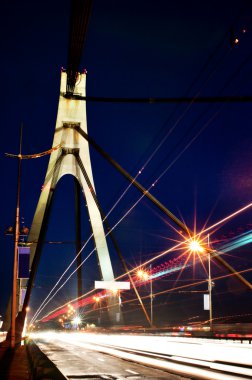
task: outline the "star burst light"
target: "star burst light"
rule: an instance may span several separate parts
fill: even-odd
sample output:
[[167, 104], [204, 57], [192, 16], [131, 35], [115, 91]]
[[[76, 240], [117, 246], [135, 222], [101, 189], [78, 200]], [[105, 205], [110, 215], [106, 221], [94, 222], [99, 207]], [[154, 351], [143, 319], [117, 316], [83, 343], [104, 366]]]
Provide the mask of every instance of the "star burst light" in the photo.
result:
[[188, 247], [190, 252], [193, 253], [203, 253], [205, 250], [203, 246], [201, 241], [195, 238], [192, 238], [188, 243]]
[[77, 316], [73, 318], [72, 323], [72, 324], [77, 325], [79, 325], [81, 323], [81, 319], [80, 316]]

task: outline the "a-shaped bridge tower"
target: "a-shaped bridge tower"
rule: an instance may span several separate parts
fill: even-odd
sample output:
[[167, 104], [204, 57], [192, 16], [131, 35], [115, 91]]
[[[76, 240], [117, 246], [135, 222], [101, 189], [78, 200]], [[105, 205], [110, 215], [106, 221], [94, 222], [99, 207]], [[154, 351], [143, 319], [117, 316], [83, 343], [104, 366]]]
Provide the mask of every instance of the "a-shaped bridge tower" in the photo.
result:
[[[27, 242], [31, 242], [30, 269], [30, 278], [26, 296], [25, 303], [28, 303], [34, 278], [38, 264], [42, 247], [43, 240], [45, 236], [53, 195], [58, 182], [64, 175], [69, 174], [75, 177], [85, 197], [98, 258], [102, 279], [104, 281], [114, 281], [114, 276], [104, 230], [102, 218], [98, 202], [96, 197], [91, 165], [88, 141], [82, 136], [83, 132], [87, 135], [86, 103], [83, 99], [86, 95], [86, 73], [80, 74], [76, 82], [75, 93], [79, 96], [66, 96], [67, 71], [62, 70], [61, 78], [59, 104], [53, 143], [53, 147], [60, 146], [59, 149], [52, 151], [50, 158], [43, 188], [38, 203]], [[117, 317], [110, 313], [110, 318]]]

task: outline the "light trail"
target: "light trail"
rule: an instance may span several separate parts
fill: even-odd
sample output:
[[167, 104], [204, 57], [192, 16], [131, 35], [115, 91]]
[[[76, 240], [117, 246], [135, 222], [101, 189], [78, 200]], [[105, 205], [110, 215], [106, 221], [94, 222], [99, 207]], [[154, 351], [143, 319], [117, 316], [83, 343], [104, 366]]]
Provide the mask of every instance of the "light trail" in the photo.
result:
[[[251, 231], [247, 231], [249, 232], [243, 234], [236, 238], [236, 240], [232, 239], [233, 240], [229, 243], [226, 244], [222, 247], [222, 245], [218, 251], [220, 253], [228, 252], [239, 247], [243, 246], [252, 242], [252, 235]], [[193, 264], [185, 264], [177, 265], [171, 268], [167, 268], [163, 270], [153, 274], [149, 274], [149, 280], [156, 279], [171, 273], [176, 272], [186, 267], [189, 267]], [[192, 284], [186, 284], [172, 289], [174, 290], [178, 290], [182, 288], [187, 287], [196, 286], [207, 282], [209, 280], [205, 280]], [[40, 320], [45, 320], [50, 314], [62, 309], [66, 305], [64, 305], [50, 312]], [[58, 314], [54, 314], [50, 319], [52, 319], [64, 313], [63, 311]], [[226, 277], [218, 277], [212, 280], [222, 279]], [[85, 296], [95, 291], [93, 290], [85, 294]], [[139, 285], [144, 283], [142, 281], [137, 281]], [[78, 301], [78, 298], [70, 302], [72, 303]], [[34, 321], [35, 317], [33, 317], [31, 323]], [[134, 298], [133, 300], [129, 300], [129, 302], [136, 300]], [[156, 293], [155, 296], [159, 294], [160, 293]], [[237, 273], [243, 273], [242, 271]], [[84, 305], [78, 305], [79, 307]], [[144, 299], [145, 297], [141, 297]], [[84, 304], [88, 304], [88, 302]]]
[[[179, 291], [182, 289], [184, 289], [201, 285], [208, 283], [208, 279], [204, 279], [196, 282], [177, 286], [169, 289], [164, 290], [159, 292], [153, 293], [153, 297], [156, 297], [167, 293], [171, 293], [175, 291]], [[235, 275], [234, 273], [231, 273], [227, 274], [215, 277], [212, 277], [212, 281], [216, 281], [224, 279], [231, 277]], [[239, 274], [244, 274], [252, 272], [252, 268], [242, 270], [236, 272]], [[132, 302], [137, 301], [137, 298], [130, 298], [132, 299], [123, 301], [123, 304], [131, 303]], [[150, 295], [149, 294], [145, 296], [142, 296], [142, 299], [149, 299]], [[118, 303], [113, 305], [113, 306], [118, 305]]]
[[[172, 128], [165, 137], [162, 143], [157, 147], [149, 158], [146, 162], [146, 166], [149, 163], [152, 158], [163, 144], [167, 138], [172, 132], [180, 121], [191, 105], [198, 96], [199, 96], [200, 92], [192, 99], [191, 103], [180, 117]], [[79, 255], [84, 247], [83, 247], [77, 255], [75, 259], [66, 270], [62, 275], [58, 281], [55, 286], [50, 292], [47, 297], [46, 300], [48, 299], [63, 277], [68, 270]], [[21, 157], [23, 158], [36, 158], [41, 156], [45, 154], [49, 154], [54, 150], [59, 148], [57, 147], [56, 147], [49, 150], [36, 155], [29, 155]], [[199, 133], [196, 136], [190, 143], [179, 155], [176, 159], [176, 160], [171, 163], [171, 166], [178, 159], [185, 150], [189, 147], [196, 137], [198, 137]], [[204, 83], [202, 87], [204, 88], [213, 74], [217, 71], [216, 67], [215, 70], [209, 76], [208, 80]], [[170, 166], [159, 176], [158, 180], [162, 177], [169, 168]], [[68, 280], [76, 271], [74, 271], [70, 276], [64, 283], [60, 288], [61, 289]], [[110, 212], [114, 209], [119, 201], [120, 201], [121, 197], [120, 197], [113, 207]], [[131, 185], [129, 185], [125, 192], [126, 193], [128, 189]], [[83, 261], [78, 268], [82, 265], [83, 265]], [[90, 253], [88, 257], [90, 257], [91, 253]], [[137, 201], [135, 205], [138, 203]], [[121, 219], [118, 223], [120, 223]], [[115, 224], [114, 229], [116, 226]], [[201, 133], [202, 129], [200, 132]]]
[[[243, 246], [251, 243], [252, 241], [252, 232], [248, 231], [234, 239], [230, 242], [220, 246], [217, 251], [219, 255], [220, 254], [226, 253]], [[154, 279], [174, 272], [182, 269], [184, 265], [179, 265], [171, 268], [167, 268], [154, 274], [150, 275], [150, 279]], [[188, 267], [192, 265], [193, 264], [186, 264], [186, 267]]]
[[[60, 282], [61, 280], [70, 268], [75, 262], [77, 258], [81, 253], [92, 237], [94, 235], [92, 234], [85, 243], [80, 250], [76, 256], [70, 263], [66, 269], [62, 274], [58, 280], [48, 294], [39, 307], [32, 318], [30, 323], [32, 323], [44, 308], [52, 299], [58, 292], [61, 288], [60, 288], [48, 302], [45, 301], [47, 301], [54, 290]], [[93, 252], [93, 251], [89, 254], [91, 255]], [[79, 267], [76, 269], [79, 269], [80, 265]]]
[[231, 219], [235, 216], [236, 216], [246, 210], [252, 206], [252, 202], [250, 203], [236, 211], [228, 216], [217, 222], [209, 227], [204, 229], [202, 232], [205, 233], [212, 230], [213, 229], [221, 224], [222, 224]]
[[250, 231], [249, 231], [242, 234], [238, 237], [237, 238], [233, 238], [230, 242], [225, 244], [221, 246], [219, 250], [223, 253], [225, 253], [243, 246], [248, 244], [252, 242], [252, 232]]
[[[252, 206], [252, 203], [249, 203], [249, 204], [236, 211], [228, 216], [224, 218], [220, 221], [209, 227], [197, 234], [196, 233], [196, 237], [201, 235], [207, 231], [216, 227], [216, 226], [229, 220], [233, 217], [236, 216], [242, 212], [246, 210]], [[185, 237], [185, 242], [181, 242], [169, 249], [165, 251], [135, 268], [130, 271], [131, 273], [136, 270], [141, 268], [143, 265], [147, 265], [151, 263], [158, 258], [162, 257], [168, 253], [173, 251], [177, 249], [181, 249], [181, 247], [188, 239], [186, 241]], [[48, 304], [63, 286], [77, 270], [79, 267], [75, 269], [75, 270], [67, 279], [64, 283], [50, 299], [47, 303]], [[41, 320], [48, 317], [51, 314], [59, 310], [67, 304], [67, 303], [63, 305], [46, 314], [45, 316], [40, 319]], [[75, 302], [89, 294], [90, 294], [95, 291], [95, 288], [84, 295], [69, 302]], [[128, 274], [124, 273], [116, 278], [116, 280], [117, 280], [124, 277]], [[31, 321], [33, 321], [31, 323], [35, 320], [34, 316]], [[35, 316], [37, 317], [40, 313], [39, 313]], [[205, 279], [202, 283], [206, 282]], [[93, 250], [90, 254], [90, 256], [93, 252]], [[80, 267], [83, 263], [83, 261], [80, 265]], [[239, 273], [243, 273], [241, 272], [236, 272]], [[230, 274], [233, 275], [235, 274]]]
[[[30, 322], [31, 323], [33, 323], [38, 316], [42, 311], [48, 304], [48, 303], [52, 301], [52, 300], [56, 295], [69, 280], [76, 271], [85, 263], [95, 250], [94, 248], [89, 254], [75, 270], [61, 285], [54, 293], [51, 298], [49, 298], [53, 291], [59, 283], [68, 269], [63, 273], [58, 281], [51, 290], [47, 297], [45, 298], [43, 302], [38, 309], [32, 318]], [[73, 264], [71, 263], [69, 267]], [[74, 262], [76, 259], [75, 257]], [[69, 303], [68, 301], [67, 304]]]
[[[252, 205], [251, 202], [250, 204], [232, 214], [213, 225], [200, 232], [199, 236], [204, 233], [210, 230], [223, 223], [227, 220], [237, 215], [248, 208]], [[40, 306], [40, 310], [42, 310], [42, 305], [45, 305], [46, 300], [47, 300], [59, 283], [63, 277], [73, 264], [81, 253], [84, 248], [84, 245], [74, 259], [69, 265], [52, 289], [46, 298]], [[112, 228], [110, 231], [111, 233], [118, 225], [136, 206], [143, 198], [145, 195], [144, 193], [132, 206]], [[82, 262], [75, 271], [73, 271], [54, 295], [50, 300], [51, 300], [73, 275], [83, 264], [83, 260]], [[170, 166], [169, 166], [147, 190], [149, 192], [150, 189], [155, 186], [158, 180], [163, 176]], [[116, 203], [117, 205], [120, 200], [132, 185], [133, 180]], [[112, 212], [116, 205], [114, 205], [107, 216], [103, 219], [106, 219], [108, 215]], [[132, 273], [129, 270], [125, 275]], [[142, 172], [140, 170], [135, 178]], [[186, 149], [189, 147], [191, 143], [184, 148]], [[87, 256], [90, 257], [94, 250]], [[91, 234], [87, 242], [92, 238]], [[147, 265], [151, 261], [144, 263]], [[196, 134], [195, 138], [199, 136]], [[59, 149], [56, 147], [52, 149]], [[182, 151], [180, 155], [184, 152]], [[178, 155], [177, 159], [180, 157]], [[106, 236], [109, 234], [107, 232]], [[47, 301], [46, 305], [49, 303]], [[211, 118], [210, 120], [209, 122], [211, 122]], [[201, 128], [200, 134], [202, 130]], [[176, 162], [174, 161], [172, 164]], [[39, 311], [35, 312], [38, 313]]]
[[[182, 289], [189, 287], [197, 286], [206, 283], [208, 283], [208, 279], [204, 279], [204, 280], [193, 283], [182, 285], [175, 287], [171, 289], [167, 289], [156, 293], [152, 296], [156, 296], [174, 291]], [[236, 274], [232, 273], [229, 273], [227, 274], [215, 277], [212, 278], [212, 281], [215, 281], [223, 279], [234, 276]], [[237, 271], [238, 274], [242, 274], [252, 272], [252, 268], [248, 268], [240, 271]], [[149, 294], [148, 296], [142, 298], [149, 298]], [[132, 300], [130, 301], [135, 301], [136, 299]]]
[[[49, 356], [53, 354], [55, 360], [60, 369], [60, 362], [57, 356], [57, 351], [61, 358], [64, 353], [64, 348], [68, 346], [67, 355], [74, 358], [75, 352], [79, 352], [84, 349], [83, 358], [85, 367], [85, 360], [86, 350], [98, 351], [130, 361], [141, 363], [150, 367], [162, 369], [174, 373], [200, 379], [223, 380], [233, 380], [252, 377], [252, 371], [251, 346], [235, 342], [218, 341], [211, 339], [205, 340], [189, 337], [175, 337], [151, 335], [130, 334], [111, 334], [101, 333], [97, 334], [87, 333], [64, 333], [32, 333], [31, 336], [36, 342], [42, 350], [45, 349]], [[53, 345], [55, 345], [54, 352], [50, 354]], [[49, 343], [50, 348], [46, 349]]]
[[[130, 272], [136, 271], [142, 267], [142, 266], [146, 266], [156, 260], [164, 256], [169, 253], [179, 249], [181, 250], [190, 240], [191, 239], [186, 238], [182, 235], [181, 235], [184, 239], [184, 241], [178, 243], [174, 246], [170, 248], [150, 259], [138, 266], [129, 271]], [[199, 237], [219, 225], [222, 224], [243, 212], [249, 208], [252, 207], [252, 203], [249, 203], [249, 204], [241, 208], [228, 216], [217, 222], [211, 226], [195, 234], [195, 238]], [[117, 277], [117, 279], [123, 278], [128, 274], [126, 273]]]
[[[61, 286], [50, 300], [46, 302], [63, 277], [74, 263], [94, 234], [91, 234], [87, 241], [66, 269], [61, 276], [42, 303], [37, 311], [34, 316], [32, 322], [37, 316], [58, 292], [68, 281], [72, 276], [83, 264], [86, 260], [81, 263], [75, 271], [70, 274], [70, 275]], [[193, 102], [193, 100], [185, 111], [165, 137], [163, 140], [158, 146], [153, 153], [145, 163], [141, 170], [139, 170], [137, 174], [133, 180], [124, 191], [118, 199], [104, 218], [103, 221], [109, 216], [114, 209], [130, 188], [134, 182], [142, 172], [142, 171], [148, 164], [168, 137], [172, 132], [180, 121], [184, 115], [188, 110]], [[189, 147], [193, 142], [209, 124], [213, 119], [217, 115], [215, 114], [213, 118], [201, 128], [201, 129], [194, 137], [179, 154], [166, 169], [154, 182], [148, 189], [149, 190], [156, 185], [157, 181], [163, 177], [163, 176], [180, 157]], [[121, 222], [136, 206], [144, 197], [144, 193], [133, 205], [122, 217], [113, 227], [110, 232], [112, 232]], [[47, 151], [33, 155], [23, 155], [22, 158], [37, 158], [47, 154], [49, 154], [53, 151], [58, 149], [61, 146], [59, 145]], [[6, 155], [12, 157], [16, 157], [16, 155], [6, 153]], [[95, 250], [95, 249], [87, 256], [89, 257]], [[107, 232], [106, 236], [109, 234]]]

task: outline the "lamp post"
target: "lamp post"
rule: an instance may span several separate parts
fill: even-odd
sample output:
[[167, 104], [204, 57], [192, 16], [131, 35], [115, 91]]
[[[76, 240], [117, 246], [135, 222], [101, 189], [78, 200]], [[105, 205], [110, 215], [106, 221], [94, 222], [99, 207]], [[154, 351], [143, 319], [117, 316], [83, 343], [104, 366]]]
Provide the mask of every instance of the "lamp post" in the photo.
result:
[[150, 297], [151, 313], [151, 317], [150, 315], [151, 321], [151, 328], [153, 325], [153, 283], [151, 275], [151, 273], [152, 267], [150, 263], [149, 269], [149, 273], [150, 287]]
[[20, 139], [18, 159], [18, 170], [17, 193], [16, 209], [15, 222], [15, 238], [14, 247], [13, 270], [13, 274], [12, 293], [12, 297], [11, 320], [11, 343], [10, 341], [11, 349], [15, 347], [16, 340], [15, 335], [16, 337], [16, 325], [17, 303], [17, 279], [18, 257], [18, 249], [19, 235], [20, 213], [20, 199], [21, 177], [21, 172], [22, 150], [22, 126], [21, 124], [20, 135]]
[[[208, 250], [208, 283], [209, 301], [209, 316], [210, 330], [212, 333], [212, 287], [211, 270], [211, 257], [210, 250]], [[208, 249], [209, 247], [209, 235], [208, 233]]]
[[[12, 298], [11, 317], [10, 340], [10, 347], [15, 348], [16, 334], [21, 332], [16, 332], [16, 326], [17, 304], [17, 283], [18, 261], [18, 245], [20, 236], [24, 233], [25, 235], [29, 232], [26, 227], [22, 228], [21, 235], [19, 231], [20, 225], [20, 200], [21, 178], [21, 163], [22, 159], [29, 159], [38, 158], [49, 154], [53, 151], [60, 148], [60, 145], [54, 147], [47, 151], [35, 154], [26, 155], [22, 155], [22, 142], [23, 126], [21, 123], [20, 131], [19, 150], [19, 154], [4, 153], [7, 157], [16, 158], [18, 159], [18, 167], [17, 190], [16, 212], [15, 219], [15, 242], [14, 247], [13, 270]], [[26, 307], [28, 303], [30, 295], [31, 287], [29, 290], [29, 297], [27, 298]], [[11, 232], [11, 227], [5, 232]], [[25, 314], [26, 316], [26, 309]]]
[[[210, 331], [212, 331], [212, 289], [213, 285], [211, 277], [211, 257], [209, 239], [209, 235], [208, 233], [207, 239], [207, 243], [208, 249], [207, 248], [208, 261], [208, 282], [209, 308], [209, 319]], [[200, 254], [205, 252], [206, 250], [202, 247], [201, 242], [193, 238], [189, 243], [189, 249], [193, 252], [195, 253], [196, 252]]]
[[149, 280], [150, 282], [150, 320], [151, 328], [153, 325], [153, 284], [151, 274], [152, 267], [150, 263], [149, 270], [149, 272], [145, 271], [141, 269], [137, 272], [137, 276], [143, 281], [145, 281]]

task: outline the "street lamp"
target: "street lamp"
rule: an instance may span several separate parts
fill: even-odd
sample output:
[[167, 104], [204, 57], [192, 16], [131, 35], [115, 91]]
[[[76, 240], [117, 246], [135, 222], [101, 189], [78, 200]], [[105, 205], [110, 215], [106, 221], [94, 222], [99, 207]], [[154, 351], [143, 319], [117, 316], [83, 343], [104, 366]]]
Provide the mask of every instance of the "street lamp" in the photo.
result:
[[77, 330], [80, 324], [81, 324], [81, 320], [80, 315], [79, 317], [78, 315], [74, 317], [71, 323], [72, 323], [73, 327], [74, 325]]
[[17, 303], [17, 283], [18, 261], [18, 246], [19, 238], [20, 216], [20, 199], [21, 177], [21, 172], [22, 150], [22, 127], [21, 125], [20, 133], [19, 150], [19, 154], [17, 155], [18, 161], [18, 167], [17, 190], [16, 210], [15, 221], [15, 233], [14, 252], [13, 267], [12, 290], [12, 297], [11, 320], [11, 333], [10, 342], [11, 348], [15, 348], [16, 340], [16, 325]]
[[195, 239], [192, 239], [189, 243], [189, 245], [190, 251], [196, 253], [196, 252], [201, 253], [205, 252], [204, 251], [204, 248], [202, 246], [200, 241]]
[[212, 291], [213, 283], [211, 277], [211, 256], [209, 248], [210, 246], [209, 235], [209, 233], [207, 237], [208, 239], [208, 283], [209, 301], [209, 317], [210, 327], [210, 331], [212, 331], [212, 324], [213, 320], [212, 313]]
[[139, 269], [137, 272], [137, 277], [143, 281], [145, 281], [149, 280], [150, 284], [150, 313], [151, 313], [150, 317], [151, 327], [153, 326], [153, 285], [151, 273], [152, 267], [150, 263], [149, 270], [150, 271], [146, 271], [142, 269]]
[[209, 317], [210, 331], [212, 331], [212, 319], [213, 321], [212, 312], [212, 289], [213, 285], [211, 277], [211, 255], [209, 245], [209, 234], [207, 237], [207, 243], [208, 249], [206, 250], [202, 245], [201, 241], [196, 239], [197, 238], [192, 238], [189, 242], [189, 248], [191, 252], [195, 253], [199, 253], [199, 254], [207, 252], [208, 258], [208, 283], [209, 303]]

